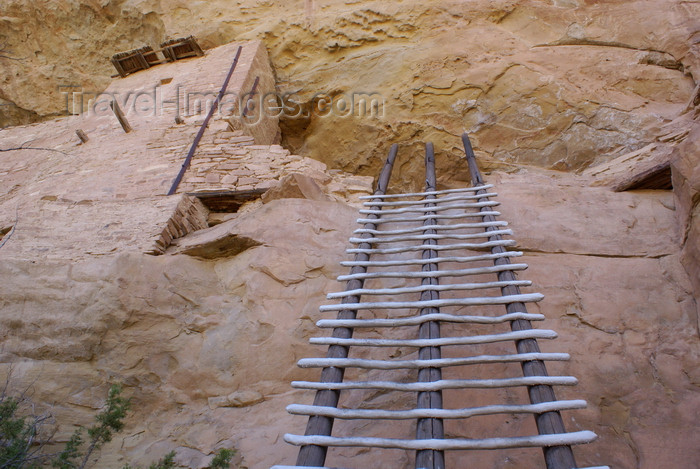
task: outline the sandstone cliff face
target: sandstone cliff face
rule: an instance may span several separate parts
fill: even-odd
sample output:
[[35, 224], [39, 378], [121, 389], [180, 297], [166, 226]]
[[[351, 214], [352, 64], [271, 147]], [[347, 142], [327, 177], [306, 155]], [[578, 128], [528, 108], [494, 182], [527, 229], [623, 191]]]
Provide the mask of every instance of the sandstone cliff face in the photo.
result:
[[[239, 449], [243, 467], [258, 468], [294, 460], [296, 451], [280, 439], [284, 431], [301, 431], [304, 420], [286, 415], [285, 406], [311, 397], [290, 391], [290, 380], [315, 379], [315, 371], [296, 369], [295, 360], [318, 353], [307, 344], [326, 292], [341, 288], [332, 278], [346, 271], [338, 265], [356, 217], [356, 209], [340, 203], [281, 198], [214, 228], [254, 239], [260, 243], [234, 256], [207, 260], [180, 254], [153, 257], [129, 250], [77, 260], [43, 260], [3, 255], [1, 285], [3, 360], [15, 363], [13, 380], [18, 387], [37, 380], [34, 397], [39, 402], [53, 403], [52, 412], [63, 424], [60, 435], [69, 435], [70, 423], [85, 423], [100, 404], [109, 381], [124, 381], [140, 417], [129, 419], [126, 433], [105, 449], [100, 467], [115, 467], [127, 460], [144, 462], [173, 449], [184, 467], [206, 467], [211, 449], [228, 445]], [[565, 415], [569, 430], [592, 428], [601, 436], [598, 442], [576, 450], [580, 464], [608, 463], [613, 467], [692, 468], [699, 455], [695, 443], [697, 398], [698, 319], [690, 284], [680, 262], [671, 193], [612, 194], [603, 188], [587, 188], [587, 182], [546, 172], [525, 172], [509, 175], [491, 175], [490, 180], [498, 185], [505, 219], [510, 220], [530, 270], [524, 274], [547, 298], [534, 309], [549, 318], [541, 327], [555, 329], [561, 334], [557, 344], [543, 344], [545, 351], [570, 351], [573, 360], [553, 371], [577, 376], [582, 384], [571, 390], [560, 389], [561, 398], [586, 398], [590, 409]], [[507, 455], [488, 453], [476, 456], [479, 467], [538, 467], [541, 457], [538, 451], [522, 451]], [[377, 463], [369, 456], [346, 450], [335, 463], [342, 467]], [[397, 458], [410, 464], [409, 454]]]
[[294, 451], [279, 438], [284, 426], [293, 426], [284, 409], [289, 400], [289, 382], [300, 375], [293, 362], [310, 352], [306, 342], [332, 276], [337, 274], [342, 251], [334, 247], [344, 245], [356, 211], [339, 203], [286, 199], [272, 202], [249, 216], [247, 234], [264, 245], [215, 263], [183, 255], [152, 257], [134, 251], [76, 261], [64, 260], [41, 261], [3, 257], [2, 264], [2, 362], [15, 362], [12, 383], [19, 388], [36, 381], [33, 400], [52, 405], [51, 412], [62, 425], [59, 437], [68, 436], [72, 424], [87, 423], [104, 398], [107, 380], [123, 381], [139, 417], [129, 419], [129, 429], [104, 451], [99, 467], [119, 467], [131, 460], [144, 464], [172, 449], [177, 451], [177, 462], [185, 467], [206, 467], [209, 453], [219, 446], [237, 447], [247, 467], [265, 467]]
[[[7, 112], [31, 112], [40, 117], [49, 117], [66, 113], [65, 97], [61, 93], [65, 86], [80, 85], [91, 91], [101, 91], [109, 84], [111, 75], [115, 73], [108, 59], [112, 53], [148, 44], [158, 44], [165, 36], [163, 23], [155, 13], [143, 12], [128, 2], [62, 2], [43, 1], [29, 2], [8, 0], [3, 2], [0, 17], [0, 43], [9, 59], [0, 59], [3, 71], [0, 83], [0, 97], [15, 104]], [[15, 121], [6, 121], [4, 110], [0, 107], [0, 123], [4, 126]]]
[[[112, 381], [123, 381], [140, 417], [130, 419], [125, 433], [104, 449], [101, 467], [117, 467], [129, 460], [144, 465], [173, 448], [182, 467], [206, 467], [214, 448], [237, 447], [241, 467], [260, 468], [293, 461], [297, 450], [281, 441], [284, 431], [301, 431], [304, 422], [285, 413], [285, 405], [302, 400], [287, 384], [293, 379], [315, 379], [314, 372], [295, 368], [297, 358], [319, 354], [307, 344], [326, 292], [341, 288], [333, 279], [346, 270], [338, 266], [356, 217], [356, 196], [368, 191], [367, 175], [374, 175], [390, 142], [402, 143], [394, 188], [420, 187], [423, 141], [436, 143], [441, 188], [464, 186], [468, 179], [458, 135], [469, 131], [487, 180], [496, 184], [503, 211], [531, 268], [525, 275], [547, 298], [536, 308], [549, 318], [543, 326], [559, 331], [557, 350], [571, 352], [573, 360], [556, 371], [577, 376], [582, 384], [560, 396], [588, 399], [590, 409], [566, 416], [567, 428], [596, 430], [600, 441], [576, 450], [579, 465], [608, 464], [616, 468], [695, 468], [700, 460], [697, 445], [700, 261], [698, 82], [700, 71], [698, 4], [673, 0], [587, 2], [582, 0], [469, 2], [281, 1], [105, 1], [101, 2], [0, 0], [0, 42], [12, 57], [0, 59], [0, 125], [22, 124], [63, 113], [67, 104], [59, 86], [75, 84], [94, 92], [109, 85], [111, 53], [194, 33], [207, 48], [242, 39], [261, 39], [267, 48], [280, 93], [289, 93], [310, 112], [320, 92], [334, 98], [375, 91], [383, 99], [383, 116], [343, 117], [312, 112], [305, 118], [281, 117], [283, 143], [297, 157], [267, 141], [260, 148], [215, 122], [182, 191], [216, 188], [247, 190], [272, 188], [269, 195], [217, 220], [218, 225], [182, 237], [161, 256], [148, 255], [181, 204], [162, 196], [197, 129], [197, 117], [178, 127], [169, 115], [156, 123], [135, 119], [136, 132], [124, 137], [113, 120], [76, 117], [0, 131], [0, 149], [28, 143], [65, 152], [0, 152], [0, 288], [0, 353], [3, 363], [14, 363], [13, 382], [18, 389], [37, 381], [34, 397], [61, 421], [58, 437], [68, 437], [74, 424], [88, 422]], [[613, 193], [601, 177], [566, 174], [636, 152], [644, 159], [671, 158], [674, 190]], [[511, 455], [479, 454], [474, 467], [522, 468], [540, 465], [540, 453], [522, 450]], [[371, 456], [348, 450], [341, 453], [336, 465], [378, 467]], [[207, 72], [206, 83], [219, 85], [228, 65], [228, 56]], [[76, 146], [75, 127], [82, 127], [94, 137], [89, 144]], [[181, 76], [184, 81], [201, 78], [185, 64]], [[113, 86], [141, 86], [138, 74]], [[409, 454], [399, 454], [396, 460], [409, 464]]]
[[[700, 156], [700, 127], [695, 125], [688, 138], [675, 149], [673, 159], [674, 192], [677, 206], [677, 217], [681, 234], [682, 254], [682, 262], [695, 288], [696, 296], [700, 290], [700, 168], [699, 162]], [[700, 301], [697, 305], [700, 309]], [[699, 115], [696, 110], [695, 116]]]

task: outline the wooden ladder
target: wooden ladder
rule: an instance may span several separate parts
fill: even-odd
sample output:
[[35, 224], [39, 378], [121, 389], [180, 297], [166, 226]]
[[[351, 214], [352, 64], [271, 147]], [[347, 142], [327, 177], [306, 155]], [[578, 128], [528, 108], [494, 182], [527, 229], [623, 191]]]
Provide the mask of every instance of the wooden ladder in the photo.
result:
[[[482, 180], [467, 134], [462, 137], [471, 176], [472, 188], [437, 190], [433, 144], [426, 144], [426, 185], [423, 193], [386, 194], [398, 147], [393, 145], [380, 175], [374, 195], [366, 197], [358, 228], [350, 239], [354, 261], [341, 262], [352, 269], [337, 280], [346, 282], [346, 291], [327, 295], [329, 299], [340, 299], [341, 303], [321, 306], [321, 312], [337, 312], [337, 318], [317, 321], [318, 328], [333, 330], [330, 337], [311, 338], [310, 343], [329, 346], [325, 358], [302, 358], [297, 364], [303, 368], [322, 368], [320, 382], [294, 381], [292, 387], [316, 391], [313, 405], [290, 404], [286, 410], [292, 414], [309, 416], [305, 435], [285, 434], [286, 442], [300, 446], [296, 466], [276, 465], [271, 469], [323, 468], [329, 447], [353, 447], [414, 450], [416, 469], [445, 469], [445, 451], [542, 447], [547, 469], [578, 469], [570, 446], [592, 442], [597, 436], [591, 431], [566, 432], [560, 411], [585, 408], [585, 400], [557, 400], [552, 386], [574, 386], [578, 381], [572, 376], [549, 376], [544, 362], [569, 360], [567, 353], [541, 353], [537, 339], [555, 339], [555, 331], [532, 328], [532, 322], [545, 319], [541, 314], [528, 313], [526, 304], [543, 300], [540, 293], [523, 293], [519, 290], [532, 282], [517, 279], [514, 272], [524, 270], [528, 265], [510, 261], [524, 253], [506, 249], [515, 244], [505, 221], [498, 221], [493, 186]], [[538, 429], [537, 435], [445, 438], [444, 422], [502, 414], [532, 414]], [[494, 390], [526, 386], [530, 404], [498, 404], [443, 409], [443, 390]], [[415, 438], [389, 438], [385, 436], [332, 435], [334, 419], [406, 422], [415, 426]], [[342, 392], [416, 393], [416, 406], [410, 409], [338, 407]], [[481, 379], [462, 379], [470, 367], [511, 364], [520, 364], [522, 376]], [[514, 341], [516, 353], [480, 354], [483, 347]], [[474, 348], [477, 352], [442, 359], [442, 350]], [[375, 359], [370, 353], [380, 350], [397, 350], [389, 359]], [[461, 370], [457, 378], [443, 379], [443, 369]], [[401, 359], [401, 350], [413, 350], [415, 358]], [[344, 380], [347, 369], [364, 379]], [[349, 358], [350, 348], [363, 358]], [[402, 373], [390, 380], [385, 377], [391, 372]], [[353, 337], [354, 331], [370, 337]], [[443, 337], [441, 329], [453, 332]], [[476, 308], [479, 312], [463, 314]]]

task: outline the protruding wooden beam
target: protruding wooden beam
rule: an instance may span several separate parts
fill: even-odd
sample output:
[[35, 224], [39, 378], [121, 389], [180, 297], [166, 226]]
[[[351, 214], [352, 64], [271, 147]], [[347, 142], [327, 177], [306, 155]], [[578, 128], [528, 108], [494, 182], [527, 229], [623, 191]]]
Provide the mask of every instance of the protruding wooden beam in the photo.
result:
[[112, 100], [110, 103], [110, 107], [111, 107], [120, 124], [125, 132], [125, 133], [129, 133], [133, 130], [119, 106], [116, 101]]
[[78, 136], [82, 143], [84, 143], [88, 142], [89, 139], [86, 133], [81, 129], [77, 129], [76, 131], [76, 135]]

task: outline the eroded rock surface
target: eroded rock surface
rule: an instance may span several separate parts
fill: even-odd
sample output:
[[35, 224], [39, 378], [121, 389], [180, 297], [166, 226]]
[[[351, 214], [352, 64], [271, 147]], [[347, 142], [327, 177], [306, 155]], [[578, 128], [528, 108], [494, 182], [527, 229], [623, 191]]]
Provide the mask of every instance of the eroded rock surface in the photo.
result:
[[[127, 430], [103, 451], [102, 467], [112, 467], [127, 460], [145, 462], [174, 448], [186, 467], [204, 467], [212, 447], [233, 446], [239, 450], [244, 467], [258, 468], [294, 460], [297, 450], [281, 441], [282, 433], [302, 431], [305, 419], [286, 415], [285, 405], [312, 397], [289, 389], [290, 380], [316, 379], [316, 371], [295, 368], [296, 359], [320, 353], [307, 344], [326, 292], [343, 288], [332, 279], [346, 270], [338, 265], [357, 216], [356, 209], [342, 203], [290, 198], [274, 200], [213, 228], [246, 236], [261, 243], [234, 256], [205, 260], [174, 253], [156, 257], [127, 252], [76, 261], [34, 262], [3, 256], [1, 287], [3, 360], [15, 363], [13, 382], [18, 386], [39, 379], [35, 400], [56, 403], [52, 410], [60, 422], [86, 423], [100, 403], [109, 381], [123, 381], [141, 418], [128, 420]], [[525, 172], [489, 176], [499, 188], [504, 218], [510, 221], [530, 269], [520, 277], [530, 279], [547, 298], [532, 309], [549, 318], [541, 327], [558, 330], [561, 339], [542, 345], [546, 351], [568, 351], [573, 361], [555, 366], [553, 372], [578, 376], [581, 385], [560, 391], [562, 398], [586, 398], [590, 409], [565, 415], [568, 429], [594, 429], [601, 437], [597, 443], [576, 450], [580, 464], [607, 463], [617, 467], [657, 468], [666, 465], [690, 469], [698, 455], [695, 443], [697, 402], [698, 318], [689, 280], [680, 263], [672, 193], [613, 193], [586, 185], [588, 181], [551, 172]], [[529, 467], [539, 464], [542, 456], [536, 451], [517, 451], [504, 463], [502, 455], [491, 452], [475, 456], [479, 467]], [[378, 464], [370, 455], [346, 450], [333, 461], [339, 465]], [[412, 461], [408, 454], [392, 459], [391, 463]], [[655, 443], [660, 436], [669, 441], [662, 449]], [[531, 425], [527, 419], [515, 425]]]
[[[104, 398], [108, 381], [122, 381], [140, 418], [130, 418], [127, 431], [103, 451], [102, 467], [121, 467], [125, 461], [147, 462], [169, 451], [196, 451], [200, 462], [219, 446], [237, 447], [249, 467], [263, 467], [294, 451], [281, 441], [282, 426], [294, 426], [283, 409], [289, 399], [289, 381], [312, 373], [298, 371], [294, 362], [312, 351], [306, 342], [326, 291], [333, 287], [332, 278], [341, 273], [338, 264], [357, 211], [341, 203], [288, 199], [272, 202], [241, 223], [265, 243], [236, 255], [209, 261], [182, 255], [150, 256], [135, 252], [78, 261], [29, 262], [4, 256], [1, 264], [2, 360], [15, 363], [11, 382], [18, 388], [37, 380], [33, 400], [53, 404], [52, 413], [61, 424], [59, 436], [68, 435], [73, 424], [88, 423]], [[271, 426], [269, 418], [281, 425], [277, 430]]]

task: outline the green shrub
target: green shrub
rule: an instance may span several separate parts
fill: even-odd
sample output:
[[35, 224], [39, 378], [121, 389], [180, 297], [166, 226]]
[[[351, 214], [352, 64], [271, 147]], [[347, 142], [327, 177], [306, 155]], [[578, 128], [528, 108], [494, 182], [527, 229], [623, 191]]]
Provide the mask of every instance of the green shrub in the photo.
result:
[[[57, 469], [84, 469], [88, 464], [93, 453], [111, 440], [113, 436], [124, 428], [124, 421], [131, 404], [129, 399], [121, 397], [122, 389], [120, 385], [111, 385], [104, 407], [96, 416], [94, 424], [88, 428], [81, 427], [76, 430], [60, 452], [56, 453], [45, 452], [45, 446], [52, 444], [53, 433], [42, 436], [44, 424], [50, 419], [50, 415], [32, 416], [34, 415], [20, 416], [20, 406], [25, 400], [24, 394], [18, 398], [7, 396], [7, 384], [0, 395], [0, 469], [37, 469], [50, 466]], [[210, 469], [228, 469], [235, 450], [220, 449], [212, 460]], [[148, 469], [175, 469], [175, 452], [171, 451], [158, 461], [150, 465]], [[126, 464], [122, 469], [139, 469]]]
[[25, 400], [24, 394], [17, 398], [6, 395], [7, 385], [0, 395], [0, 469], [38, 468], [49, 459], [50, 455], [43, 453], [43, 449], [50, 438], [40, 438], [40, 431], [43, 425], [50, 417], [49, 415], [35, 416], [25, 416], [21, 417], [17, 415], [19, 407]]

